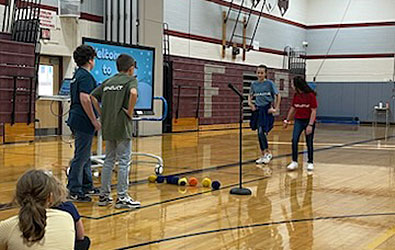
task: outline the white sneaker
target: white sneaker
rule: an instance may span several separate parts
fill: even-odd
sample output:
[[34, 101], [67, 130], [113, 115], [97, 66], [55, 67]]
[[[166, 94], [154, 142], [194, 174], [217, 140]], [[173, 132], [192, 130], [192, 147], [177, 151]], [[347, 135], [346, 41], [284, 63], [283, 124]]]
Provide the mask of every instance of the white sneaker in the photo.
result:
[[298, 167], [298, 163], [294, 161], [292, 161], [287, 167], [287, 169], [291, 171], [297, 169]]
[[266, 164], [270, 163], [271, 159], [273, 158], [272, 154], [268, 153], [264, 155], [263, 159], [263, 163]]
[[119, 209], [124, 208], [139, 208], [141, 205], [139, 201], [135, 201], [129, 196], [127, 195], [123, 197], [118, 197], [115, 206], [115, 208]]
[[266, 158], [263, 157], [261, 157], [256, 160], [256, 164], [263, 164], [264, 163], [264, 159]]
[[307, 166], [307, 170], [309, 171], [313, 171], [314, 169], [314, 164], [312, 163], [308, 163]]

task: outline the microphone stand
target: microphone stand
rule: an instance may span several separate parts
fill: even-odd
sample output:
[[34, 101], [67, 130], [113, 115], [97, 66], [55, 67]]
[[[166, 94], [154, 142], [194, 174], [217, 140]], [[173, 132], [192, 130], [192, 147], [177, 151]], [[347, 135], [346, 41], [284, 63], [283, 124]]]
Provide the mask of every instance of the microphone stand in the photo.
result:
[[242, 133], [243, 113], [243, 102], [244, 98], [242, 94], [231, 84], [229, 82], [228, 87], [231, 89], [238, 95], [240, 100], [239, 113], [239, 187], [233, 188], [230, 190], [230, 194], [239, 195], [251, 195], [252, 193], [250, 189], [242, 187]]

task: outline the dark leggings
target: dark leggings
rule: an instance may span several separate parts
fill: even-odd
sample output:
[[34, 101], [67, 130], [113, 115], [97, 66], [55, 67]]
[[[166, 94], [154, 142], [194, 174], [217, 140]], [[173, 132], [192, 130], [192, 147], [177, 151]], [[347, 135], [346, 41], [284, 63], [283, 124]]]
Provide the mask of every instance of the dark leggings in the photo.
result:
[[268, 143], [267, 139], [266, 134], [264, 131], [264, 129], [261, 125], [260, 128], [259, 126], [257, 130], [258, 132], [258, 137], [261, 151], [263, 151], [267, 149], [268, 149]]
[[[298, 156], [298, 144], [301, 133], [306, 129], [309, 123], [309, 119], [295, 119], [294, 130], [293, 128], [292, 147], [292, 160], [296, 162], [297, 162]], [[308, 152], [308, 163], [313, 163], [313, 143], [315, 127], [314, 123], [312, 133], [308, 135], [306, 135], [306, 141]]]
[[83, 240], [76, 240], [75, 243], [75, 248], [73, 249], [78, 250], [88, 250], [90, 246], [91, 242], [89, 237], [85, 236]]

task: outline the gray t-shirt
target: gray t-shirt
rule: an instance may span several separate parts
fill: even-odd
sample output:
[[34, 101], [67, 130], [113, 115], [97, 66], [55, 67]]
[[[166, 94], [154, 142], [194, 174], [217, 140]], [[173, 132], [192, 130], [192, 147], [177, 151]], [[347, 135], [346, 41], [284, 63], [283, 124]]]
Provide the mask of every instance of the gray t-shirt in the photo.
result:
[[279, 92], [277, 88], [273, 82], [269, 80], [264, 80], [266, 81], [260, 82], [256, 81], [252, 82], [250, 90], [250, 95], [255, 98], [255, 105], [258, 106], [265, 106], [272, 103], [274, 100], [275, 95], [279, 94]]

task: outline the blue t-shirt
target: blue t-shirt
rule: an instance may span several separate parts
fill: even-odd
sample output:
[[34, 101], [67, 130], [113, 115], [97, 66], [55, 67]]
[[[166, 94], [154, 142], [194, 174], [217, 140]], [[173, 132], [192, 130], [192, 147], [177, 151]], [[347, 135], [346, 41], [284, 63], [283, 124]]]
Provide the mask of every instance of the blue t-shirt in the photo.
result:
[[72, 202], [67, 201], [60, 204], [59, 206], [55, 207], [55, 209], [59, 209], [60, 210], [68, 213], [72, 216], [74, 223], [77, 223], [80, 219], [81, 218], [79, 213], [77, 209]]
[[96, 82], [94, 78], [90, 72], [80, 66], [75, 73], [70, 85], [71, 105], [69, 116], [67, 123], [73, 131], [74, 130], [90, 134], [94, 134], [95, 129], [86, 113], [83, 108], [80, 101], [80, 93], [84, 93], [89, 94], [96, 88]]
[[250, 90], [250, 95], [254, 97], [256, 106], [265, 106], [272, 103], [274, 100], [275, 95], [279, 94], [279, 92], [277, 88], [273, 82], [269, 80], [264, 80], [266, 81], [260, 82], [256, 81], [252, 82]]
[[[62, 203], [56, 207], [54, 207], [52, 208], [56, 209], [69, 213], [72, 217], [74, 222], [75, 232], [77, 236], [77, 231], [76, 224], [81, 218], [81, 217], [77, 209], [72, 202], [68, 201]], [[77, 241], [77, 237], [75, 240]]]

